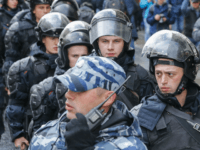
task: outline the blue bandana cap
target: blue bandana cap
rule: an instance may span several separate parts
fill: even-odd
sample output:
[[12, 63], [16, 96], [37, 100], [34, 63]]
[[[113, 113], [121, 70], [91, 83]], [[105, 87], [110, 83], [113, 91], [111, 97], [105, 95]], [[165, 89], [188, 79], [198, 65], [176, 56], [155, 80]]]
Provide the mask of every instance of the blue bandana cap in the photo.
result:
[[[55, 77], [58, 80], [65, 86], [70, 90], [76, 92], [82, 92], [90, 90], [99, 87], [107, 90], [112, 91], [116, 90], [125, 80], [126, 79], [126, 75], [122, 67], [119, 65], [114, 61], [108, 58], [96, 56], [90, 57], [92, 56], [82, 56], [84, 57], [80, 57], [74, 67], [70, 69], [71, 70], [62, 75]], [[119, 91], [118, 89], [117, 94]]]

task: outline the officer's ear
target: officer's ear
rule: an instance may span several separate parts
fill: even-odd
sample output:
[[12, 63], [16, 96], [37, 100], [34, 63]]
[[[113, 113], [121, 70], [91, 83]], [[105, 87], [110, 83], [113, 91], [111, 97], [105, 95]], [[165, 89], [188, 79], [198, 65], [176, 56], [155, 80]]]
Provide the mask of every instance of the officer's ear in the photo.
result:
[[[114, 102], [116, 98], [116, 93], [112, 95], [107, 102], [103, 105], [104, 107], [108, 107], [112, 105]], [[105, 100], [115, 91], [106, 91], [103, 96], [104, 101]]]
[[46, 40], [46, 36], [43, 36], [42, 39], [42, 43], [44, 43], [45, 45]]

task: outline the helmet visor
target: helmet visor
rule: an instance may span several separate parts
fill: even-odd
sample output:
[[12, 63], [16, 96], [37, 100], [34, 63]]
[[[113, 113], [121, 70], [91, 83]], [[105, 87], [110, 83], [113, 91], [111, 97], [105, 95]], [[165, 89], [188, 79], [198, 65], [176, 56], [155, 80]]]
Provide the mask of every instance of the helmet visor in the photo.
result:
[[131, 27], [130, 23], [129, 25], [125, 23], [117, 21], [111, 20], [102, 20], [93, 25], [89, 33], [90, 33], [90, 43], [92, 43], [100, 37], [105, 36], [117, 36], [121, 38], [126, 42], [128, 43], [130, 41], [131, 37]]
[[195, 54], [196, 50], [193, 49], [196, 47], [192, 47], [192, 43], [186, 37], [179, 34], [178, 36], [175, 32], [168, 33], [170, 32], [163, 33], [165, 32], [161, 31], [159, 35], [159, 33], [155, 34], [148, 40], [144, 46], [142, 51], [142, 55], [143, 57], [147, 55], [150, 57], [163, 57], [170, 58], [176, 60], [180, 62], [184, 62], [188, 57], [192, 56], [196, 56], [198, 54]]

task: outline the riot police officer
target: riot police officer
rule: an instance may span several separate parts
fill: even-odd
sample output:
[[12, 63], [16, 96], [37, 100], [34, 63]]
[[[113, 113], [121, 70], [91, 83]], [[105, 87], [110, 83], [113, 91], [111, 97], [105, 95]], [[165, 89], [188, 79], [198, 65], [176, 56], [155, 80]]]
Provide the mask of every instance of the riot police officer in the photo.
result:
[[79, 7], [76, 1], [77, 0], [54, 0], [54, 1], [51, 6], [51, 12], [59, 12], [67, 16], [70, 21], [73, 21], [78, 20], [78, 13]]
[[16, 61], [23, 58], [28, 56], [30, 51], [30, 47], [33, 43], [37, 42], [37, 39], [36, 34], [34, 29], [39, 21], [41, 17], [50, 12], [50, 10], [51, 0], [30, 0], [31, 10], [28, 9], [20, 12], [11, 20], [11, 25], [5, 36], [4, 40], [5, 42], [5, 61], [3, 67], [3, 72], [5, 76], [6, 80], [7, 78], [7, 74], [11, 65]]
[[146, 55], [150, 62], [149, 70], [156, 78], [158, 85], [155, 89], [155, 93], [152, 97], [148, 96], [143, 99], [141, 104], [133, 108], [131, 112], [138, 116], [141, 127], [144, 135], [143, 140], [150, 150], [154, 150], [163, 149], [161, 150], [178, 149], [188, 149], [197, 150], [200, 146], [200, 136], [199, 132], [200, 120], [200, 110], [199, 106], [200, 102], [200, 95], [199, 91], [200, 87], [194, 81], [197, 74], [197, 65], [199, 62], [199, 55], [195, 46], [187, 37], [180, 33], [175, 31], [164, 30], [156, 33], [147, 41], [142, 51], [142, 55]]
[[2, 3], [2, 5], [4, 6], [0, 7], [0, 125], [1, 123], [0, 132], [0, 136], [4, 129], [3, 126], [2, 114], [7, 102], [4, 99], [4, 98], [6, 95], [6, 93], [3, 78], [2, 69], [4, 58], [5, 49], [4, 42], [4, 37], [10, 25], [10, 21], [14, 16], [17, 12], [21, 11], [22, 9], [18, 3], [20, 2], [17, 0], [11, 1], [13, 0], [3, 0]]
[[[51, 120], [56, 119], [57, 119], [58, 115], [58, 113], [61, 114], [65, 111], [65, 102], [66, 100], [64, 96], [67, 90], [67, 88], [60, 83], [56, 83], [54, 80], [54, 77], [50, 77], [35, 85], [31, 88], [30, 93], [30, 106], [32, 111], [33, 117], [33, 132], [34, 132], [44, 124]], [[76, 21], [69, 23], [65, 28], [61, 34], [59, 41], [58, 49], [58, 53], [59, 57], [56, 59], [57, 67], [56, 71], [55, 72], [55, 76], [58, 75], [64, 74], [69, 68], [73, 67], [80, 56], [85, 56], [91, 53], [93, 47], [90, 43], [89, 36], [89, 26], [90, 25], [85, 22], [81, 21]]]
[[29, 94], [31, 86], [38, 83], [48, 77], [53, 75], [56, 67], [55, 60], [58, 56], [58, 49], [57, 45], [58, 43], [58, 39], [60, 34], [64, 28], [69, 22], [68, 18], [62, 14], [58, 13], [50, 13], [43, 16], [39, 22], [35, 30], [36, 30], [38, 37], [38, 42], [31, 46], [31, 56], [19, 60], [12, 65], [9, 71], [8, 76], [8, 87], [11, 93], [10, 95], [9, 104], [6, 110], [6, 114], [9, 121], [9, 124], [12, 140], [15, 144], [15, 146], [21, 146], [22, 150], [24, 148], [25, 144], [28, 145], [28, 138], [27, 134], [28, 126], [31, 118], [31, 114], [29, 104]]
[[99, 56], [108, 57], [116, 61], [119, 65], [123, 67], [127, 75], [131, 75], [131, 79], [126, 85], [127, 89], [119, 95], [123, 101], [127, 106], [130, 110], [134, 106], [138, 104], [140, 99], [145, 96], [153, 94], [154, 84], [153, 80], [145, 69], [139, 65], [134, 64], [133, 56], [135, 51], [129, 47], [132, 37], [131, 35], [132, 25], [128, 18], [124, 13], [119, 10], [113, 9], [106, 9], [97, 13], [93, 18], [91, 22], [90, 41], [93, 45], [95, 49], [96, 54], [93, 54]]
[[112, 60], [104, 57], [92, 56], [84, 56], [79, 58], [74, 67], [70, 69], [70, 71], [62, 75], [55, 77], [58, 80], [67, 88], [69, 89], [65, 94], [65, 98], [67, 99], [65, 107], [67, 111], [57, 120], [50, 121], [35, 132], [30, 144], [30, 150], [40, 150], [38, 149], [47, 150], [51, 149], [74, 150], [126, 150], [130, 149], [137, 150], [147, 150], [146, 146], [139, 139], [142, 135], [141, 130], [138, 123], [138, 119], [132, 114], [128, 110], [124, 103], [117, 101], [116, 95], [122, 90], [119, 90], [125, 81], [126, 75], [122, 67]]

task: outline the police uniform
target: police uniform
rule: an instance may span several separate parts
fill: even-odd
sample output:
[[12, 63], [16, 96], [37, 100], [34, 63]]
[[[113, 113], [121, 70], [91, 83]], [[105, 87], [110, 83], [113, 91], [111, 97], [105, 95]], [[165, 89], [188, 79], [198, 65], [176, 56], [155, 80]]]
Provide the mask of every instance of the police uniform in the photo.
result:
[[[100, 124], [94, 128], [90, 128], [86, 121], [86, 125], [91, 130], [87, 132], [89, 133], [97, 134], [96, 139], [88, 139], [89, 141], [94, 140], [95, 142], [92, 149], [98, 150], [105, 149], [103, 150], [118, 149], [131, 149], [146, 150], [145, 146], [139, 139], [142, 135], [139, 126], [137, 118], [129, 112], [127, 108], [123, 103], [119, 101], [115, 101], [108, 112], [107, 115], [100, 120]], [[90, 90], [99, 87], [109, 90], [113, 91], [117, 90], [117, 94], [118, 92], [117, 87], [122, 84], [126, 77], [125, 73], [122, 68], [113, 61], [109, 59], [102, 57], [92, 57], [84, 56], [79, 58], [74, 68], [72, 68], [70, 73], [66, 73], [63, 75], [55, 77], [55, 79], [61, 82], [72, 91], [77, 92]], [[30, 144], [29, 149], [33, 150], [38, 149], [60, 149], [67, 150], [70, 146], [66, 137], [71, 130], [69, 130], [69, 125], [73, 119], [69, 120], [66, 116], [67, 110], [59, 119], [49, 122], [36, 131], [34, 135]], [[70, 138], [74, 144], [81, 145], [77, 138]], [[86, 137], [89, 135], [85, 133], [85, 138], [81, 139], [83, 142], [87, 140]], [[75, 149], [84, 149], [85, 146], [80, 146]], [[79, 124], [78, 128], [82, 128]], [[83, 143], [83, 145], [88, 145], [84, 143]]]
[[[197, 74], [197, 70], [196, 66], [199, 62], [199, 55], [197, 50], [193, 43], [186, 37], [182, 34], [178, 32], [174, 31], [163, 30], [158, 32], [151, 37], [147, 42], [143, 48], [142, 55], [146, 54], [150, 61], [150, 73], [155, 74], [154, 68], [157, 64], [177, 66], [183, 68], [184, 74], [175, 92], [173, 93], [163, 94], [160, 90], [158, 86], [154, 89], [156, 93], [152, 96], [143, 98], [142, 103], [134, 108], [130, 111], [137, 116], [144, 135], [143, 140], [149, 149], [154, 150], [163, 149], [161, 150], [176, 149], [190, 149], [197, 150], [200, 146], [199, 135], [200, 112], [199, 108], [200, 100], [200, 95], [199, 91], [200, 87], [194, 82]], [[187, 94], [185, 103], [182, 107], [179, 102], [175, 96], [182, 93], [186, 88]], [[158, 58], [163, 58], [173, 60], [171, 61], [165, 60], [161, 60]]]
[[[127, 76], [131, 75], [131, 77], [130, 81], [125, 84], [127, 88], [124, 92], [119, 95], [120, 99], [126, 104], [129, 109], [138, 104], [142, 97], [153, 94], [155, 82], [154, 81], [149, 74], [142, 66], [134, 64], [133, 55], [134, 57], [135, 50], [129, 47], [131, 40], [132, 33], [131, 32], [132, 28], [132, 24], [130, 22], [128, 18], [124, 13], [119, 10], [113, 9], [105, 9], [98, 13], [94, 16], [91, 22], [90, 39], [91, 43], [94, 45], [95, 51], [93, 55], [102, 56], [101, 51], [102, 50], [99, 50], [98, 42], [99, 37], [104, 36], [117, 36], [123, 39], [124, 41], [124, 47], [122, 51], [117, 58], [111, 58], [114, 60], [125, 70]], [[137, 94], [133, 94], [134, 91]]]
[[[34, 85], [31, 90], [30, 95], [30, 104], [33, 116], [33, 131], [35, 131], [39, 128], [44, 124], [51, 120], [56, 119], [58, 118], [59, 114], [62, 114], [65, 110], [65, 102], [66, 100], [64, 96], [66, 92], [68, 89], [61, 84], [63, 83], [56, 83], [53, 78], [54, 77], [49, 77], [38, 84]], [[58, 52], [59, 56], [56, 60], [57, 66], [55, 73], [55, 76], [63, 74], [70, 68], [69, 64], [68, 53], [67, 49], [71, 46], [78, 45], [84, 45], [88, 47], [88, 53], [91, 53], [92, 48], [93, 48], [89, 41], [89, 24], [85, 22], [81, 21], [74, 21], [67, 25], [60, 36]], [[42, 90], [43, 92], [40, 91]]]
[[[45, 46], [41, 43], [43, 36], [59, 37], [60, 34], [64, 28], [70, 21], [63, 15], [59, 13], [49, 13], [42, 17], [36, 28], [38, 35], [39, 42], [31, 46], [31, 56], [27, 57], [16, 62], [12, 65], [9, 71], [8, 76], [8, 87], [11, 93], [10, 96], [10, 102], [6, 110], [6, 114], [8, 118], [9, 122], [10, 129], [12, 137], [12, 140], [23, 136], [27, 136], [28, 131], [27, 127], [31, 117], [31, 113], [29, 105], [29, 95], [30, 89], [33, 85], [38, 83], [48, 77], [53, 75], [56, 67], [55, 60], [58, 56], [57, 54], [49, 54], [45, 53], [46, 49]], [[23, 127], [23, 122], [27, 121], [26, 122], [26, 127]], [[52, 20], [55, 21], [56, 22], [52, 22]]]

